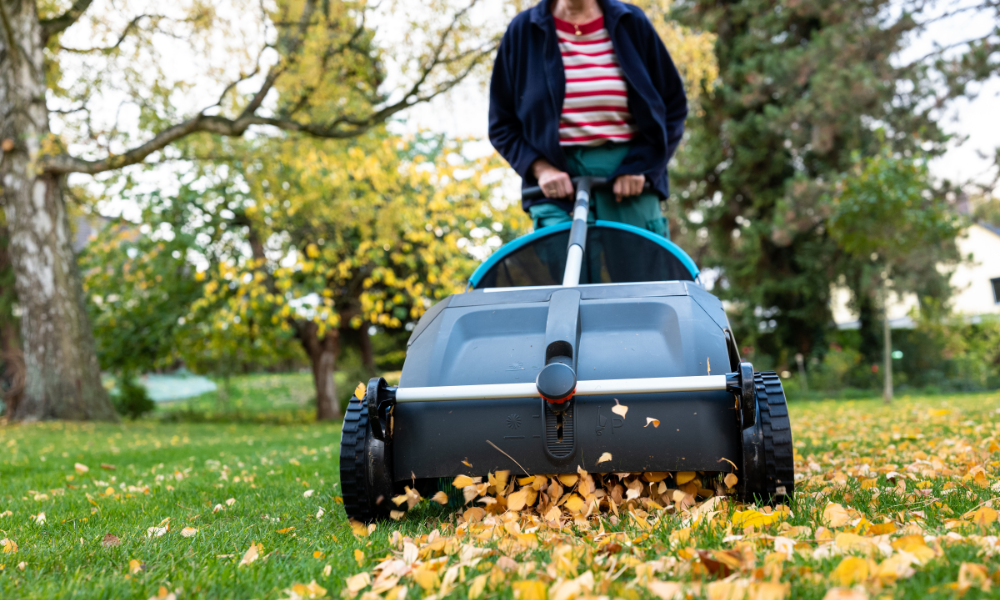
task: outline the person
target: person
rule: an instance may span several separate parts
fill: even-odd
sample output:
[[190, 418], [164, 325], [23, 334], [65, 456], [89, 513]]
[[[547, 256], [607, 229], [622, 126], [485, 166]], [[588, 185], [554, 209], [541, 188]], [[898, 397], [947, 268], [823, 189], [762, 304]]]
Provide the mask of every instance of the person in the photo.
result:
[[591, 218], [624, 222], [670, 237], [659, 202], [669, 194], [666, 166], [681, 140], [688, 109], [682, 81], [668, 52], [646, 15], [637, 7], [614, 0], [542, 0], [537, 5], [515, 16], [499, 45], [490, 87], [489, 136], [492, 144], [522, 178], [523, 187], [540, 186], [545, 198], [521, 201], [536, 229], [571, 220], [573, 186], [570, 177], [579, 176], [605, 177], [613, 181], [613, 191], [598, 191], [591, 195]]

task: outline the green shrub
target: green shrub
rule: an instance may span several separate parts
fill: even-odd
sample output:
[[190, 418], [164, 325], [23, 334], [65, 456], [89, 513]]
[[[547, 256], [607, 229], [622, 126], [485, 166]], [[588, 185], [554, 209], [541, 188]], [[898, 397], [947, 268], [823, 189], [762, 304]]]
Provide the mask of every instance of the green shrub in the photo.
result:
[[123, 373], [119, 379], [117, 387], [112, 396], [112, 400], [118, 413], [133, 420], [153, 411], [156, 404], [149, 398], [146, 388], [140, 384], [132, 373]]

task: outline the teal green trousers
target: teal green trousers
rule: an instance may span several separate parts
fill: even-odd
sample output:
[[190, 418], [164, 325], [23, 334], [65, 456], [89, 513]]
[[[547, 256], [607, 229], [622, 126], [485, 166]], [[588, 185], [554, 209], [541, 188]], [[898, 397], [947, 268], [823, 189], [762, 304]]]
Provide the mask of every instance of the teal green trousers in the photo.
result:
[[[669, 232], [666, 219], [662, 214], [659, 195], [653, 192], [647, 192], [635, 197], [623, 198], [619, 204], [611, 191], [599, 190], [591, 194], [589, 222], [593, 223], [596, 219], [626, 223], [653, 232], [669, 239]], [[565, 148], [570, 176], [609, 177], [620, 164], [630, 148], [627, 143], [607, 143], [596, 147], [573, 146]], [[535, 229], [571, 221], [571, 215], [554, 203], [547, 202], [530, 206], [529, 211]]]

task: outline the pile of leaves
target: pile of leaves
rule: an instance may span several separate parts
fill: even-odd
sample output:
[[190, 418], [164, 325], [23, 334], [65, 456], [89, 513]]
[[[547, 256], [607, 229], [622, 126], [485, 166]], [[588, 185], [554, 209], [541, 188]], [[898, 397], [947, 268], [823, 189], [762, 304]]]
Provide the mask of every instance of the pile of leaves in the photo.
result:
[[[797, 493], [789, 507], [741, 504], [731, 494], [737, 476], [698, 472], [577, 474], [513, 476], [504, 470], [481, 477], [458, 476], [452, 483], [463, 499], [462, 507], [424, 525], [433, 531], [408, 535], [392, 526], [386, 536], [388, 552], [345, 581], [342, 597], [366, 600], [401, 600], [405, 597], [493, 597], [511, 588], [517, 600], [636, 597], [774, 600], [793, 597], [793, 587], [816, 590], [812, 595], [829, 600], [881, 597], [987, 596], [1000, 586], [1000, 541], [998, 535], [1000, 428], [995, 422], [965, 424], [951, 430], [952, 410], [914, 408], [906, 426], [878, 423], [853, 411], [823, 415], [805, 427], [796, 451]], [[423, 501], [415, 490], [408, 488], [392, 501], [401, 509], [418, 507]], [[378, 537], [380, 525], [351, 523], [359, 541]], [[445, 505], [450, 498], [441, 491], [431, 499]], [[400, 509], [392, 517], [404, 523], [411, 517]]]

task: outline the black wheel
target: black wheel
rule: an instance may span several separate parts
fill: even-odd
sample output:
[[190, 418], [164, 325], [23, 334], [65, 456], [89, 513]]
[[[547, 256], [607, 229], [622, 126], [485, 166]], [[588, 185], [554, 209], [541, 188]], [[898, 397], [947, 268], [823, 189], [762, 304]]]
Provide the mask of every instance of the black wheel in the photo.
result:
[[794, 461], [790, 423], [785, 396], [780, 379], [774, 372], [759, 372], [754, 374], [754, 379], [757, 410], [757, 419], [753, 426], [743, 430], [744, 468], [740, 496], [746, 502], [761, 501], [768, 503], [779, 503], [787, 501], [794, 493]]
[[348, 518], [366, 522], [387, 517], [392, 506], [391, 499], [394, 490], [391, 455], [385, 442], [375, 439], [372, 433], [366, 404], [352, 396], [347, 408], [342, 431], [340, 461], [341, 488], [345, 511]]

